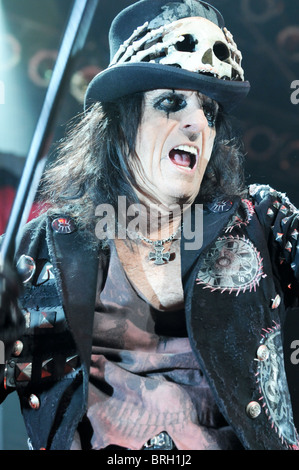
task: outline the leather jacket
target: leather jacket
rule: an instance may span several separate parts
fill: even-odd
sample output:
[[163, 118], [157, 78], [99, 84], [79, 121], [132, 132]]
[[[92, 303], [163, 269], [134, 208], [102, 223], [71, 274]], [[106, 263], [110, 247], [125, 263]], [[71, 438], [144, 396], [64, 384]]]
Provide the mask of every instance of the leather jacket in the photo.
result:
[[[297, 281], [299, 269], [297, 244], [298, 212], [285, 196], [266, 186], [252, 185], [245, 199], [235, 197], [216, 201], [204, 208], [202, 229], [203, 235], [200, 249], [191, 250], [183, 231], [181, 240], [182, 278], [184, 288], [187, 331], [194, 354], [207, 378], [221, 412], [232, 427], [245, 449], [254, 450], [273, 450], [296, 449], [299, 443], [292, 408], [296, 400], [296, 388], [290, 378], [288, 387], [286, 372], [295, 373], [288, 354], [292, 339], [298, 339], [294, 328], [283, 337], [287, 317], [297, 311], [298, 292]], [[35, 272], [30, 281], [25, 283], [21, 303], [26, 325], [25, 333], [16, 341], [12, 355], [6, 361], [1, 398], [15, 389], [18, 393], [31, 447], [35, 449], [69, 449], [78, 425], [87, 410], [88, 380], [96, 289], [104, 283], [109, 261], [109, 250], [99, 250], [89, 242], [87, 235], [76, 228], [65, 213], [54, 219], [46, 214], [26, 224], [16, 261], [24, 254], [35, 261]], [[188, 222], [195, 227], [193, 212]]]

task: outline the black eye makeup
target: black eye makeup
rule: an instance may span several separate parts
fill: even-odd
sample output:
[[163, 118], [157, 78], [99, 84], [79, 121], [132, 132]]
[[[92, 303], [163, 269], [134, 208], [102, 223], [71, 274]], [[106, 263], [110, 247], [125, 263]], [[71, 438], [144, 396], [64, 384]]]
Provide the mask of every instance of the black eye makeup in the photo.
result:
[[[187, 107], [188, 103], [188, 97], [182, 93], [175, 91], [171, 91], [169, 90], [153, 98], [152, 103], [153, 108], [160, 111], [164, 112], [168, 118], [171, 113], [175, 113], [180, 111]], [[215, 127], [218, 111], [218, 105], [216, 102], [209, 98], [199, 94], [198, 96], [200, 105], [206, 117], [208, 124], [211, 128]]]
[[215, 127], [218, 111], [218, 105], [213, 101], [205, 101], [202, 106], [204, 113], [208, 122], [209, 127]]
[[184, 95], [174, 92], [167, 92], [162, 95], [156, 98], [156, 99], [153, 104], [153, 107], [158, 110], [165, 112], [167, 115], [167, 117], [170, 113], [174, 113], [179, 111], [183, 109], [187, 106], [187, 102], [184, 96]]
[[216, 104], [212, 102], [213, 103], [208, 103], [203, 105], [203, 112], [204, 112], [208, 122], [209, 127], [215, 127], [217, 116], [217, 112], [218, 112]]

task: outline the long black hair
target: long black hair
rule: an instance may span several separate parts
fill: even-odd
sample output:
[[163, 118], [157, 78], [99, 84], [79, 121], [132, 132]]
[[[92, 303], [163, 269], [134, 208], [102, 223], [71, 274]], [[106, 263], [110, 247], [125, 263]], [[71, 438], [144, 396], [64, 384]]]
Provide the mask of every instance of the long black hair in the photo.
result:
[[[57, 156], [51, 166], [44, 175], [41, 194], [51, 213], [66, 213], [75, 219], [80, 227], [89, 230], [93, 230], [95, 221], [95, 208], [100, 204], [111, 204], [117, 213], [118, 196], [125, 196], [128, 204], [138, 203], [135, 190], [136, 182], [129, 165], [129, 156], [134, 154], [137, 131], [141, 120], [144, 97], [144, 93], [137, 93], [122, 98], [112, 103], [97, 103], [85, 113], [76, 125], [72, 125], [57, 150]], [[203, 203], [210, 201], [221, 195], [240, 195], [244, 190], [244, 182], [242, 161], [243, 157], [242, 147], [233, 136], [229, 118], [219, 110], [216, 123], [216, 135], [212, 155], [202, 182], [197, 200]]]

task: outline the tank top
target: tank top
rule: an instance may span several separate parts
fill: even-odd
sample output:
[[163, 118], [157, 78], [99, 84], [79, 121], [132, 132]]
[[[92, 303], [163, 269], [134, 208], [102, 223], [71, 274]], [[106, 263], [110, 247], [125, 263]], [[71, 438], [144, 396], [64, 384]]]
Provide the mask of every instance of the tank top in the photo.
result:
[[140, 450], [149, 439], [165, 430], [173, 440], [178, 450], [200, 450], [205, 449], [218, 450], [238, 449], [242, 448], [237, 438], [220, 413], [207, 382], [192, 352], [187, 334], [184, 311], [161, 311], [152, 307], [129, 280], [119, 260], [114, 244], [111, 248], [111, 256], [105, 284], [97, 294], [94, 322], [90, 374], [88, 405], [87, 413], [74, 440], [73, 449], [83, 448], [98, 450], [114, 445], [133, 450]]

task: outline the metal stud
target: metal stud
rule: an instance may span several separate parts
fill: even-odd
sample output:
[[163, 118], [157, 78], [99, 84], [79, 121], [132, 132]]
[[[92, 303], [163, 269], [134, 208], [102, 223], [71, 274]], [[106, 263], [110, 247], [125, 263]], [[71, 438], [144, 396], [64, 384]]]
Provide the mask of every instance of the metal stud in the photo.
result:
[[19, 382], [27, 382], [31, 380], [32, 370], [32, 363], [16, 363], [16, 381]]
[[291, 233], [291, 237], [296, 240], [298, 239], [298, 235], [299, 233], [296, 229]]
[[52, 376], [54, 363], [53, 358], [51, 358], [42, 362], [41, 375], [41, 379], [46, 378]]
[[39, 319], [38, 328], [52, 328], [55, 326], [56, 318], [56, 311], [41, 311], [39, 315]]
[[18, 340], [14, 343], [12, 354], [16, 357], [18, 357], [21, 353], [23, 350], [23, 345], [22, 341]]
[[274, 309], [278, 308], [281, 302], [281, 298], [280, 295], [277, 294], [273, 300], [272, 298], [272, 309]]
[[53, 273], [53, 266], [51, 263], [47, 262], [46, 263], [43, 267], [37, 280], [36, 285], [40, 285], [52, 279], [55, 279], [55, 277]]
[[290, 252], [292, 251], [292, 246], [291, 242], [287, 242], [285, 246], [285, 249]]
[[32, 394], [29, 397], [28, 401], [29, 405], [31, 408], [36, 410], [39, 409], [40, 405], [40, 401], [38, 397], [36, 395]]
[[79, 364], [79, 357], [78, 355], [74, 355], [67, 358], [66, 359], [64, 369], [64, 373], [67, 374], [71, 373], [75, 371]]
[[277, 233], [276, 240], [277, 241], [281, 241], [283, 236], [283, 233]]
[[246, 410], [247, 415], [252, 419], [256, 419], [260, 414], [261, 412], [261, 407], [259, 403], [255, 401], [252, 401], [247, 405]]
[[262, 362], [266, 361], [269, 357], [269, 350], [266, 345], [262, 345], [258, 348], [257, 352], [257, 356], [258, 360]]
[[280, 209], [280, 210], [285, 216], [288, 212], [288, 208], [286, 206], [282, 205]]
[[270, 207], [267, 212], [267, 215], [270, 217], [274, 216], [274, 213], [272, 209]]
[[27, 283], [31, 280], [35, 273], [36, 269], [36, 265], [34, 260], [32, 257], [23, 254], [19, 259], [16, 266], [18, 272], [20, 276], [23, 283]]
[[61, 234], [69, 234], [75, 231], [76, 227], [74, 221], [69, 217], [60, 217], [55, 219], [54, 219], [52, 223], [52, 228], [56, 233]]

